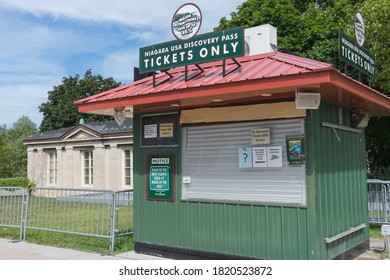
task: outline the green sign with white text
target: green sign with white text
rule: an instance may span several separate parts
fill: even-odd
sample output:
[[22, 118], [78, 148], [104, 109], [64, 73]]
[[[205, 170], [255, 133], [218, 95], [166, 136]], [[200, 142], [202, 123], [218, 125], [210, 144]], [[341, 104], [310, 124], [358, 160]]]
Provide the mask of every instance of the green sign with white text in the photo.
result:
[[368, 51], [363, 48], [358, 46], [355, 41], [350, 38], [344, 33], [340, 29], [339, 34], [339, 55], [340, 59], [356, 68], [369, 76], [375, 76], [375, 58]]
[[147, 183], [147, 200], [155, 200], [174, 201], [174, 184], [173, 180], [174, 168], [174, 157], [172, 154], [164, 155], [149, 155], [148, 158]]
[[244, 54], [244, 28], [235, 28], [232, 29], [205, 34], [199, 35], [185, 41], [177, 40], [146, 47], [140, 48], [139, 55], [139, 64], [140, 73], [144, 73], [181, 66], [207, 62], [210, 61], [236, 57], [243, 56]]

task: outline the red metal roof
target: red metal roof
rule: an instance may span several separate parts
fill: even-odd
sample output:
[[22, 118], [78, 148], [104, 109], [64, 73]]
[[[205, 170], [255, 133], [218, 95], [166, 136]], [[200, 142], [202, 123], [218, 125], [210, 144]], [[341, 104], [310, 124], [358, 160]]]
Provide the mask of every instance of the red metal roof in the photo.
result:
[[[382, 94], [342, 74], [330, 64], [279, 52], [273, 52], [264, 54], [237, 58], [237, 61], [241, 64], [240, 68], [224, 77], [222, 73], [222, 61], [218, 61], [200, 64], [205, 72], [190, 80], [185, 82], [185, 72], [184, 67], [173, 68], [168, 71], [172, 78], [163, 83], [157, 84], [168, 77], [164, 72], [156, 75], [157, 86], [153, 87], [153, 77], [149, 77], [75, 102], [81, 112], [98, 112], [103, 109], [127, 106], [135, 106], [166, 105], [176, 101], [182, 105], [204, 106], [209, 105], [210, 100], [192, 103], [187, 101], [214, 96], [224, 96], [231, 95], [227, 99], [238, 101], [264, 101], [264, 98], [254, 100], [254, 94], [248, 94], [255, 91], [257, 97], [261, 92], [284, 93], [276, 96], [280, 99], [292, 99], [297, 88], [322, 84], [331, 83], [333, 87], [324, 87], [320, 94], [331, 102], [351, 103], [351, 98], [355, 100], [348, 106], [357, 106], [370, 111], [372, 115], [390, 115], [390, 99]], [[342, 88], [344, 84], [349, 84], [349, 89], [343, 93], [343, 99], [334, 92], [336, 87]], [[194, 66], [188, 66], [188, 77], [195, 75], [199, 70]], [[237, 65], [232, 61], [226, 65], [227, 72]], [[337, 76], [330, 74], [337, 72]], [[270, 100], [277, 98], [273, 96]], [[379, 106], [383, 108], [378, 111]]]

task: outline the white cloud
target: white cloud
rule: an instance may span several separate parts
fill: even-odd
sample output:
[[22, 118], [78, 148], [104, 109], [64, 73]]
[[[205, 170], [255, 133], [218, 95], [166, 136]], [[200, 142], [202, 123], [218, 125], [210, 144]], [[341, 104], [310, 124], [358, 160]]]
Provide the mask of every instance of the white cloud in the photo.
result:
[[[38, 83], [36, 84], [24, 84], [4, 86], [0, 86], [0, 102], [2, 109], [0, 112], [0, 124], [6, 124], [8, 128], [19, 118], [24, 115], [29, 117], [31, 121], [32, 121], [39, 126], [42, 119], [42, 114], [40, 113], [38, 108], [42, 103], [47, 101], [47, 92], [53, 88], [46, 83]], [[60, 81], [50, 81], [57, 83]]]
[[102, 75], [107, 78], [108, 76], [112, 77], [116, 80], [124, 82], [129, 82], [133, 80], [133, 67], [138, 65], [138, 52], [134, 50], [130, 50], [122, 52], [115, 52], [110, 54], [105, 57], [102, 63]]
[[[187, 2], [182, 0], [147, 0], [139, 1], [117, 0], [108, 1], [104, 0], [70, 0], [66, 1], [60, 0], [55, 1], [39, 0], [0, 0], [0, 5], [5, 8], [23, 11], [38, 16], [50, 16], [56, 19], [63, 18], [74, 20], [98, 22], [107, 22], [124, 25], [138, 29], [147, 27], [148, 29], [157, 30], [165, 28], [169, 28], [172, 16], [178, 7]], [[217, 25], [220, 18], [224, 16], [229, 17], [230, 13], [236, 10], [237, 6], [243, 2], [243, 0], [218, 1], [198, 0], [193, 2], [199, 6], [203, 14], [203, 26], [208, 29], [202, 32], [210, 32], [211, 28]]]
[[[42, 117], [38, 110], [38, 106], [47, 101], [47, 93], [52, 87], [61, 83], [62, 77], [77, 74], [83, 75], [88, 68], [92, 69], [94, 74], [100, 74], [105, 77], [112, 77], [118, 81], [127, 82], [133, 80], [133, 67], [138, 64], [138, 49], [141, 47], [175, 39], [170, 30], [171, 18], [178, 7], [189, 1], [181, 0], [147, 0], [139, 1], [117, 0], [108, 1], [98, 0], [51, 0], [0, 0], [0, 33], [3, 37], [0, 41], [0, 118], [0, 125], [5, 124], [9, 126], [23, 115], [28, 115], [39, 127]], [[192, 1], [202, 9], [203, 21], [200, 33], [211, 32], [222, 16], [228, 16], [243, 0], [219, 1]]]

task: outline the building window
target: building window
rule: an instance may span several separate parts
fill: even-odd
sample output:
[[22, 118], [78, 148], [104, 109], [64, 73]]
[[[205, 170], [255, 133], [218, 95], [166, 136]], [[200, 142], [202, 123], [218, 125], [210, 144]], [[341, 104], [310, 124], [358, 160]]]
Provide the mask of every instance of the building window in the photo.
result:
[[93, 151], [84, 151], [83, 154], [83, 180], [84, 185], [93, 185]]
[[49, 157], [48, 156], [49, 164], [48, 163], [49, 170], [49, 185], [56, 185], [57, 183], [57, 155], [56, 151], [52, 151], [48, 153]]
[[132, 186], [133, 168], [132, 161], [133, 163], [132, 154], [132, 150], [128, 149], [125, 149], [124, 152], [124, 187], [126, 187], [127, 188]]

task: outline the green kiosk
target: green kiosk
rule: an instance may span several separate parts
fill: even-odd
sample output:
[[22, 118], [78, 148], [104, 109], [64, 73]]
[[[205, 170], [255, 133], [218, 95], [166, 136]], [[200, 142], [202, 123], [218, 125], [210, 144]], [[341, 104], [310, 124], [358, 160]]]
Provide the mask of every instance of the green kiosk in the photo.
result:
[[269, 52], [246, 56], [243, 29], [236, 29], [200, 35], [140, 49], [140, 71], [154, 73], [148, 77], [76, 102], [80, 112], [130, 117], [134, 117], [134, 242], [136, 251], [173, 258], [256, 259], [332, 259], [345, 257], [351, 250], [368, 247], [369, 235], [364, 129], [371, 116], [390, 116], [390, 99], [379, 92], [347, 76], [329, 64], [279, 52]]

